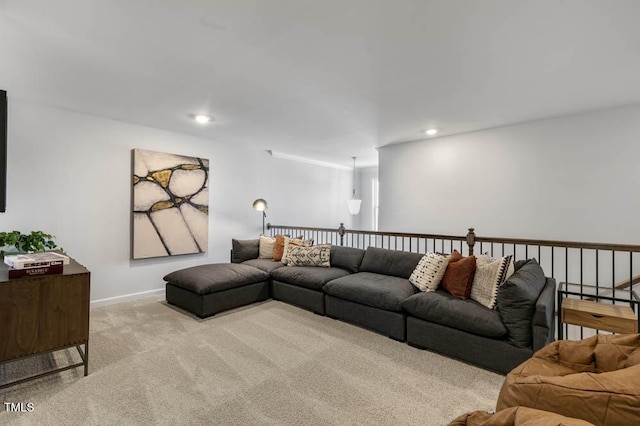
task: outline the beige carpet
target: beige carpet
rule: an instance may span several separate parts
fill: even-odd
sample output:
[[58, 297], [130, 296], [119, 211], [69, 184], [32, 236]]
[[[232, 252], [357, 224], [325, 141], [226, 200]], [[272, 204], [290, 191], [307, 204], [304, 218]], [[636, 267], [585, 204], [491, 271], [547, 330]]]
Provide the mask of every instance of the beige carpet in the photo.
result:
[[[419, 350], [366, 330], [276, 301], [270, 301], [227, 312], [205, 320], [199, 320], [166, 304], [161, 298], [156, 297], [93, 309], [91, 313], [90, 374], [83, 378], [80, 368], [0, 391], [0, 402], [34, 403], [33, 412], [11, 413], [0, 406], [0, 424], [33, 425], [135, 424], [286, 425], [442, 425], [468, 410], [493, 409], [503, 377], [427, 351]], [[61, 363], [78, 356], [72, 350], [56, 356], [55, 362]], [[0, 373], [8, 378], [22, 367], [8, 365]], [[49, 360], [31, 361], [46, 366]]]

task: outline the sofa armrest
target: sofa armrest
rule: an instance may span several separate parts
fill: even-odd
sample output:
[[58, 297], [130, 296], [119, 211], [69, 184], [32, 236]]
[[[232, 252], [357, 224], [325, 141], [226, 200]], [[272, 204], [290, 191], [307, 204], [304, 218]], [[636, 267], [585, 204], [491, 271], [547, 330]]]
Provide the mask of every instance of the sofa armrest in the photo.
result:
[[549, 343], [555, 340], [556, 283], [554, 278], [547, 278], [546, 282], [536, 302], [535, 311], [532, 322], [532, 335], [533, 337], [532, 348], [534, 352], [540, 349]]

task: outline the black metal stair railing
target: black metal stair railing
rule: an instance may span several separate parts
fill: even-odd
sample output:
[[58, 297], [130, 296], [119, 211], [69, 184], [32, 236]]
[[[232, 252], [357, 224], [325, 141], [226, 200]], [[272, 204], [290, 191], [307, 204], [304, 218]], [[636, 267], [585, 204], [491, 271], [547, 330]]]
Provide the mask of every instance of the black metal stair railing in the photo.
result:
[[555, 278], [558, 283], [565, 283], [583, 298], [609, 303], [628, 303], [640, 318], [639, 300], [635, 288], [640, 282], [640, 245], [583, 242], [552, 240], [486, 237], [476, 235], [474, 228], [469, 228], [465, 235], [446, 235], [415, 233], [354, 230], [345, 228], [343, 224], [336, 228], [319, 228], [268, 224], [267, 228], [272, 236], [279, 234], [313, 239], [316, 244], [332, 244], [366, 249], [368, 246], [421, 253], [432, 252], [450, 253], [456, 249], [464, 256], [475, 254], [487, 254], [495, 257], [513, 255], [515, 260], [526, 259], [535, 257], [547, 276]]

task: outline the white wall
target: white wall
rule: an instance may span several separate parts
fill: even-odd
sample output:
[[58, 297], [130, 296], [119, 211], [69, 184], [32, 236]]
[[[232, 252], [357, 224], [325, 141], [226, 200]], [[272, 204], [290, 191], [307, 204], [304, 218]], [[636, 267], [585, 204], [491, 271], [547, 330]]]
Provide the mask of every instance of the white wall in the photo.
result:
[[[41, 230], [55, 234], [58, 244], [92, 272], [91, 300], [110, 298], [163, 288], [163, 275], [174, 270], [203, 263], [228, 261], [232, 238], [255, 238], [261, 232], [262, 220], [259, 212], [254, 211], [251, 206], [255, 198], [265, 198], [269, 204], [267, 222], [283, 225], [337, 227], [340, 222], [352, 227], [352, 219], [345, 205], [351, 191], [351, 172], [272, 158], [266, 152], [231, 146], [223, 141], [208, 140], [61, 110], [14, 99], [9, 99], [7, 212], [0, 215], [0, 230]], [[210, 199], [209, 252], [204, 254], [130, 261], [131, 153], [132, 148], [138, 148], [210, 158]]]
[[380, 230], [464, 235], [468, 227], [475, 226], [477, 234], [483, 236], [535, 238], [636, 244], [640, 243], [640, 174], [638, 170], [640, 158], [640, 105], [521, 124], [454, 136], [384, 147], [379, 150], [380, 167]]
[[378, 167], [376, 166], [357, 169], [357, 194], [362, 200], [360, 213], [354, 218], [354, 228], [361, 230], [373, 230], [372, 221], [372, 209], [373, 205], [372, 188], [372, 180], [378, 178]]

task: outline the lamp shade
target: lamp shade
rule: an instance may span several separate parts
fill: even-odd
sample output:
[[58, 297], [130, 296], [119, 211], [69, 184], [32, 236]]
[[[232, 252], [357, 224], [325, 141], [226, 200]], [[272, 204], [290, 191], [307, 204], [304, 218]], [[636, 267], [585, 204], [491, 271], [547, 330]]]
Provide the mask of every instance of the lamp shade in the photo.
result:
[[357, 215], [359, 213], [361, 205], [362, 200], [353, 198], [355, 199], [349, 199], [348, 202], [348, 207], [349, 213], [353, 215]]
[[267, 204], [266, 200], [259, 198], [260, 199], [256, 199], [253, 203], [253, 209], [257, 210], [258, 211], [263, 211], [267, 210]]

